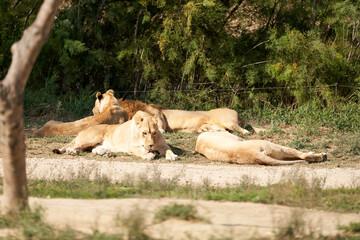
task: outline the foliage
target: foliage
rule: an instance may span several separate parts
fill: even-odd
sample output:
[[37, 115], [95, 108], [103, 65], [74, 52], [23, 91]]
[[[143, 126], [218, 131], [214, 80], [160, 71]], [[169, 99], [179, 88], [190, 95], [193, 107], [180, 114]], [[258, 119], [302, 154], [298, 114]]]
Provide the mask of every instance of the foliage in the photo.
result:
[[285, 225], [280, 227], [275, 235], [276, 235], [276, 239], [317, 239], [311, 234], [313, 233], [308, 234], [311, 236], [307, 236], [306, 222], [301, 211], [294, 211], [288, 221]]
[[145, 233], [146, 226], [145, 222], [145, 218], [140, 209], [135, 209], [130, 212], [128, 216], [124, 217], [118, 217], [120, 221], [127, 229], [127, 237], [124, 239], [133, 240], [152, 240], [153, 238], [149, 236], [149, 235]]
[[[170, 107], [189, 109], [207, 109], [223, 106], [229, 106], [235, 108], [260, 107], [267, 103], [276, 106], [297, 106], [313, 100], [320, 106], [333, 107], [339, 102], [358, 101], [360, 44], [359, 31], [360, 3], [355, 0], [340, 1], [280, 0], [219, 1], [214, 0], [172, 1], [142, 1], [66, 0], [60, 9], [49, 39], [38, 59], [30, 78], [27, 91], [40, 92], [53, 96], [54, 101], [48, 103], [55, 112], [60, 101], [64, 103], [85, 89], [88, 94], [113, 88], [120, 97], [126, 96], [154, 102]], [[11, 61], [10, 47], [21, 35], [26, 26], [33, 22], [40, 5], [38, 1], [17, 1], [5, 0], [0, 3], [0, 19], [2, 23], [0, 31], [0, 78], [4, 77]], [[30, 106], [40, 105], [35, 98], [27, 98]]]
[[197, 213], [197, 212], [196, 208], [192, 205], [186, 204], [188, 205], [174, 203], [173, 204], [167, 205], [161, 208], [155, 215], [155, 220], [159, 222], [165, 221], [166, 220], [170, 218], [175, 218], [188, 221], [200, 219]]
[[352, 222], [348, 225], [350, 226], [341, 226], [341, 230], [342, 229], [349, 232], [356, 233], [360, 233], [360, 222]]

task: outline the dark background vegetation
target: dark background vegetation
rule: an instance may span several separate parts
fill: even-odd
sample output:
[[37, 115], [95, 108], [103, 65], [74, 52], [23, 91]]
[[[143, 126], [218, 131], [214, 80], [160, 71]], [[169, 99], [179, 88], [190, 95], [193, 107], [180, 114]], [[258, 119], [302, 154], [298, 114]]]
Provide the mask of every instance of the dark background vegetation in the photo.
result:
[[[70, 113], [76, 118], [90, 114], [96, 92], [113, 88], [117, 96], [156, 103], [169, 108], [179, 108], [191, 110], [208, 109], [225, 106], [239, 110], [250, 109], [258, 113], [264, 109], [298, 109], [303, 107], [330, 111], [328, 116], [358, 111], [360, 79], [360, 39], [359, 35], [360, 1], [350, 0], [345, 1], [335, 0], [241, 0], [151, 1], [147, 0], [129, 1], [99, 0], [66, 0], [62, 6], [53, 27], [52, 32], [36, 63], [28, 83], [25, 95], [25, 116], [39, 116], [54, 114], [59, 117]], [[11, 60], [10, 47], [34, 20], [42, 1], [38, 0], [1, 0], [0, 5], [0, 79], [4, 78]]]

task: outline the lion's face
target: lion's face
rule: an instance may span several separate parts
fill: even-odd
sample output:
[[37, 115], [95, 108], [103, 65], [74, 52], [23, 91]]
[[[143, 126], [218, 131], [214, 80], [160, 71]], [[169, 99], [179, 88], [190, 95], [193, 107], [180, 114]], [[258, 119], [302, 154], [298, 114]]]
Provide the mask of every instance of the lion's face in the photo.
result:
[[99, 92], [96, 94], [96, 98], [95, 105], [92, 111], [94, 115], [98, 114], [105, 110], [106, 107], [109, 106], [118, 105], [120, 106], [118, 101], [115, 97], [114, 95], [114, 91], [110, 89], [106, 93], [102, 94], [103, 93]]
[[134, 116], [133, 120], [135, 124], [136, 137], [143, 151], [143, 154], [149, 153], [155, 149], [158, 137], [161, 133], [159, 131], [153, 119], [149, 114], [142, 111], [138, 111]]

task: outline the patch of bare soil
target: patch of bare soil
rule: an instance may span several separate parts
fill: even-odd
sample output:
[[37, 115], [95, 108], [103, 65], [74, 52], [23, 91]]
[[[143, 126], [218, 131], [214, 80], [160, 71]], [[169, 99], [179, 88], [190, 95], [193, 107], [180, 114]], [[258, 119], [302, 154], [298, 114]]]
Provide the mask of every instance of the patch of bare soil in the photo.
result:
[[[177, 180], [179, 184], [190, 184], [199, 185], [205, 182], [212, 186], [218, 186], [222, 187], [238, 185], [244, 181], [254, 184], [264, 186], [282, 181], [304, 178], [310, 182], [317, 181], [324, 188], [340, 188], [338, 187], [352, 188], [360, 186], [360, 170], [356, 168], [320, 168], [309, 165], [275, 166], [224, 165], [206, 165], [178, 163], [174, 162], [162, 163], [157, 161], [143, 162], [100, 161], [81, 158], [61, 159], [37, 158], [27, 158], [27, 171], [29, 179], [43, 179], [54, 180], [59, 179], [68, 180], [75, 179], [79, 177], [85, 177], [93, 180], [99, 177], [105, 177], [113, 182], [118, 182], [126, 180], [130, 176], [135, 178], [144, 175], [150, 177], [160, 177], [163, 179], [168, 179]], [[0, 174], [2, 174], [2, 166], [0, 166]]]
[[[68, 225], [74, 229], [89, 233], [96, 229], [109, 233], [124, 232], [120, 219], [129, 215], [133, 211], [144, 215], [146, 223], [146, 233], [154, 237], [164, 239], [208, 239], [212, 237], [228, 237], [234, 239], [245, 239], [255, 237], [271, 237], [280, 228], [289, 223], [294, 216], [298, 215], [306, 222], [306, 230], [316, 234], [331, 235], [339, 234], [338, 225], [347, 225], [351, 222], [360, 222], [360, 214], [342, 214], [315, 210], [263, 204], [167, 199], [117, 199], [95, 200], [51, 199], [30, 198], [30, 205], [34, 208], [39, 205], [45, 208], [45, 221], [53, 226], [62, 228]], [[27, 162], [28, 177], [32, 179], [72, 179], [85, 176], [93, 180], [100, 176], [105, 177], [114, 182], [121, 181], [131, 176], [139, 176], [145, 174], [150, 177], [160, 176], [164, 179], [175, 179], [181, 184], [202, 184], [206, 181], [207, 185], [226, 186], [238, 184], [245, 180], [255, 184], [263, 185], [272, 184], [288, 178], [304, 177], [310, 181], [315, 179], [320, 180], [324, 188], [350, 187], [360, 187], [360, 170], [353, 168], [314, 168], [305, 165], [276, 167], [264, 166], [208, 165], [149, 162], [135, 162], [99, 161], [80, 158], [74, 159], [63, 159], [29, 158]], [[161, 223], [153, 223], [154, 215], [161, 207], [173, 202], [194, 205], [206, 221], [184, 221], [171, 219]]]
[[[288, 225], [296, 217], [300, 217], [305, 223], [304, 231], [318, 235], [335, 235], [340, 232], [338, 226], [360, 221], [360, 214], [344, 214], [272, 205], [245, 203], [185, 200], [173, 199], [112, 199], [100, 200], [48, 199], [30, 198], [29, 202], [32, 209], [41, 206], [45, 209], [45, 221], [56, 228], [63, 228], [67, 226], [86, 233], [91, 233], [95, 228], [101, 232], [125, 234], [125, 229], [120, 220], [127, 217], [135, 212], [142, 215], [146, 224], [145, 233], [157, 239], [198, 239], [223, 238], [238, 239], [261, 238], [270, 238], [283, 227]], [[171, 219], [158, 223], [154, 222], [154, 216], [160, 208], [171, 203], [190, 204], [194, 206], [205, 221], [186, 221]]]

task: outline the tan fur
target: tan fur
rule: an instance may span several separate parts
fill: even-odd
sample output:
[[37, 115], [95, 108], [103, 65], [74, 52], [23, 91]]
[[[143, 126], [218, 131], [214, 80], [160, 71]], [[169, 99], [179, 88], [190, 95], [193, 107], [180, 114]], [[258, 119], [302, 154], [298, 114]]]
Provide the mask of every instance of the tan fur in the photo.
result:
[[[134, 115], [135, 115], [137, 111], [143, 111], [156, 116], [156, 122], [160, 131], [160, 132], [164, 133], [167, 126], [166, 120], [164, 116], [160, 107], [153, 104], [147, 104], [139, 101], [131, 100], [124, 100], [122, 98], [118, 99], [120, 106], [128, 113], [129, 119], [132, 119]], [[96, 104], [93, 110], [94, 115], [98, 114], [98, 106], [97, 108]]]
[[168, 125], [168, 130], [174, 131], [178, 131], [192, 133], [199, 133], [209, 131], [236, 131], [243, 134], [249, 134], [249, 131], [240, 127], [238, 123], [239, 121], [238, 117], [238, 113], [234, 110], [226, 108], [221, 108], [217, 109], [213, 109], [209, 111], [187, 111], [183, 110], [163, 109], [162, 111], [166, 118]]
[[205, 156], [210, 160], [241, 164], [254, 164], [277, 165], [288, 165], [297, 163], [318, 162], [328, 159], [325, 153], [315, 154], [311, 152], [307, 153], [300, 152], [300, 151], [279, 145], [263, 140], [244, 140], [228, 132], [207, 132], [199, 135], [196, 142], [196, 146], [195, 150]]
[[77, 154], [80, 151], [91, 149], [93, 153], [101, 155], [110, 155], [114, 152], [123, 152], [138, 156], [144, 159], [150, 160], [154, 159], [155, 155], [152, 151], [157, 151], [168, 160], [176, 160], [178, 156], [173, 153], [171, 149], [166, 143], [164, 139], [153, 120], [151, 115], [142, 111], [138, 111], [132, 119], [123, 124], [110, 125], [104, 124], [93, 126], [80, 132], [76, 138], [72, 142], [60, 149], [54, 149], [53, 153], [67, 153], [73, 155]]
[[[249, 131], [240, 127], [238, 123], [239, 122], [238, 113], [234, 110], [227, 108], [221, 108], [208, 111], [188, 111], [184, 110], [162, 109], [160, 107], [153, 104], [146, 104], [139, 101], [127, 100], [119, 99], [120, 106], [127, 111], [130, 119], [137, 111], [141, 110], [155, 116], [154, 120], [157, 124], [159, 129], [162, 133], [166, 131], [178, 131], [192, 133], [198, 133], [210, 131], [236, 131], [243, 134], [249, 134]], [[95, 104], [93, 110], [94, 115], [98, 113], [98, 108]]]
[[120, 106], [117, 100], [114, 95], [114, 90], [109, 90], [103, 94], [99, 92], [96, 95], [96, 100], [95, 104], [99, 110], [97, 115], [91, 116], [72, 122], [65, 122], [67, 123], [52, 120], [48, 122], [41, 128], [34, 133], [34, 136], [39, 137], [57, 135], [73, 135], [78, 133], [82, 130], [94, 125], [101, 124], [116, 124], [123, 123], [128, 120], [128, 116], [126, 111], [122, 108]]

